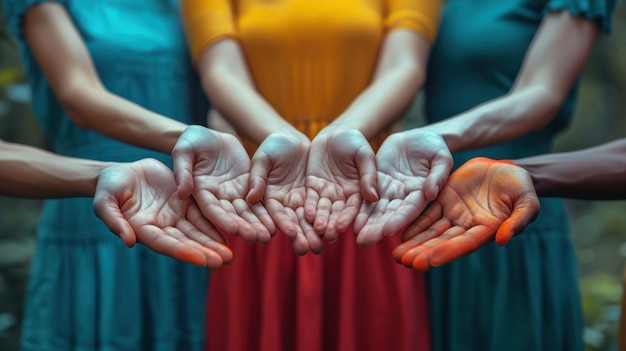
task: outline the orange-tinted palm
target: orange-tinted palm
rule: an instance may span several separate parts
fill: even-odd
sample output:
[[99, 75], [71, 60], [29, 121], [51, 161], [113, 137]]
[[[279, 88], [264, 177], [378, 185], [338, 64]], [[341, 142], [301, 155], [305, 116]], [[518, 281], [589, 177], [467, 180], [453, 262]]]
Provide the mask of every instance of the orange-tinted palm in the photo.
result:
[[110, 229], [114, 233], [121, 237], [127, 246], [132, 247], [137, 241], [160, 253], [201, 266], [207, 265], [211, 268], [217, 268], [232, 260], [232, 252], [225, 246], [223, 237], [202, 215], [193, 198], [180, 199], [177, 194], [177, 187], [172, 170], [152, 158], [127, 164], [123, 164], [112, 166], [102, 171], [99, 178], [94, 199], [94, 207], [97, 214]]
[[205, 217], [223, 232], [233, 235], [238, 235], [250, 242], [268, 242], [275, 230], [274, 224], [261, 203], [250, 205], [245, 200], [248, 189], [250, 166], [250, 160], [245, 150], [237, 138], [229, 134], [212, 131], [207, 128], [199, 126], [189, 126], [179, 139], [173, 151], [175, 173], [180, 197], [185, 198], [193, 194]]
[[314, 232], [304, 218], [304, 205], [306, 193], [305, 182], [305, 171], [309, 148], [309, 141], [286, 135], [272, 134], [261, 144], [253, 156], [250, 177], [250, 192], [247, 198], [248, 202], [255, 203], [262, 200], [278, 229], [291, 240], [295, 252], [300, 255], [304, 255], [310, 250], [318, 254], [322, 249], [321, 239]]
[[359, 131], [354, 130], [321, 133], [312, 141], [308, 161], [306, 175], [306, 183], [307, 193], [305, 205], [305, 215], [308, 222], [313, 224], [315, 232], [324, 236], [327, 241], [334, 242], [340, 234], [347, 231], [356, 217], [364, 198], [368, 201], [376, 201], [378, 197], [376, 188], [377, 182], [375, 155], [369, 143]]
[[385, 236], [395, 235], [400, 232], [416, 219], [426, 206], [428, 201], [435, 198], [440, 188], [444, 186], [452, 165], [452, 157], [442, 137], [438, 134], [418, 129], [394, 134], [388, 137], [378, 151], [376, 157], [378, 172], [378, 178], [379, 200], [374, 203], [364, 203], [359, 212], [354, 227], [359, 245], [367, 246], [375, 244]]
[[475, 158], [464, 164], [450, 176], [448, 182], [434, 203], [403, 234], [404, 242], [393, 251], [394, 259], [403, 264], [424, 271], [433, 266], [442, 265], [469, 253], [494, 240], [501, 245], [507, 243], [514, 235], [519, 233], [536, 218], [539, 210], [539, 203], [530, 175], [523, 169], [509, 163], [483, 158]]

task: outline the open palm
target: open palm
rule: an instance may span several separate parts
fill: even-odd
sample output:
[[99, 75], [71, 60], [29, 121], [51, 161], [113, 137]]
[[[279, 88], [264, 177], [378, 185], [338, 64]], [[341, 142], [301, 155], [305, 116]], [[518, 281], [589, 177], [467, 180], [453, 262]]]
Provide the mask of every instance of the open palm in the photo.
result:
[[364, 198], [368, 201], [376, 201], [378, 197], [376, 188], [377, 184], [375, 155], [369, 143], [359, 131], [353, 130], [346, 130], [333, 132], [321, 132], [312, 142], [307, 166], [306, 183], [307, 193], [305, 205], [305, 215], [307, 220], [313, 224], [314, 230], [328, 241], [333, 242], [337, 240], [339, 234], [346, 232], [353, 223], [360, 208]]
[[452, 174], [443, 190], [431, 207], [412, 224], [403, 234], [404, 242], [394, 250], [394, 259], [407, 266], [426, 271], [432, 266], [439, 266], [479, 249], [483, 245], [494, 240], [501, 245], [507, 243], [514, 235], [519, 233], [536, 218], [539, 210], [539, 203], [530, 175], [523, 169], [514, 165], [485, 158], [476, 158], [467, 162]]
[[433, 200], [446, 181], [452, 165], [452, 157], [444, 141], [440, 135], [435, 133], [418, 129], [394, 134], [388, 137], [378, 151], [376, 157], [378, 172], [378, 178], [379, 200], [375, 203], [364, 203], [355, 222], [355, 231], [359, 245], [367, 246], [375, 244], [385, 236], [390, 236], [399, 233], [418, 217], [424, 209], [429, 200]]
[[250, 166], [250, 159], [240, 142], [237, 138], [229, 134], [212, 131], [207, 128], [199, 126], [189, 126], [179, 139], [173, 151], [174, 163], [174, 170], [178, 186], [179, 197], [184, 198], [193, 195], [205, 217], [211, 221], [219, 230], [232, 235], [238, 235], [250, 242], [268, 242], [275, 230], [274, 224], [261, 203], [250, 205], [245, 200], [248, 189]]
[[295, 252], [300, 255], [306, 254], [309, 250], [317, 254], [323, 249], [321, 240], [304, 217], [304, 206], [306, 194], [305, 181], [305, 172], [310, 142], [306, 139], [280, 134], [272, 134], [261, 144], [253, 156], [250, 177], [250, 192], [247, 199], [250, 203], [263, 202], [278, 229], [291, 240]]
[[232, 260], [232, 252], [225, 246], [223, 237], [202, 215], [198, 207], [192, 198], [180, 199], [177, 194], [177, 188], [173, 173], [168, 167], [153, 159], [146, 159], [136, 162], [111, 166], [102, 171], [99, 177], [94, 200], [94, 208], [97, 214], [110, 229], [114, 233], [121, 237], [127, 246], [132, 247], [137, 241], [160, 253], [201, 266], [207, 265], [211, 268], [217, 268]]

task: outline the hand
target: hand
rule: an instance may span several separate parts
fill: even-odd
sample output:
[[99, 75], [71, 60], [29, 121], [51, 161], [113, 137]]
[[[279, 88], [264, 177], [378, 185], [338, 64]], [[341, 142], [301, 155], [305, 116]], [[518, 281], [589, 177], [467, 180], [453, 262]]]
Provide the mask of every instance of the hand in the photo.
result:
[[369, 143], [363, 135], [358, 130], [341, 130], [339, 131], [322, 131], [312, 142], [307, 166], [306, 183], [307, 193], [305, 205], [305, 217], [313, 226], [316, 233], [323, 235], [328, 242], [335, 242], [340, 234], [347, 231], [352, 224], [364, 199], [372, 202], [378, 200], [377, 187], [376, 161], [375, 155]]
[[451, 154], [442, 137], [436, 133], [420, 129], [415, 129], [395, 134], [388, 137], [378, 151], [376, 157], [378, 172], [378, 187], [380, 194], [380, 199], [375, 203], [366, 203], [362, 206], [355, 222], [354, 230], [357, 235], [357, 243], [362, 246], [371, 246], [381, 240], [383, 236], [391, 236], [401, 232], [418, 217], [429, 201], [435, 199], [440, 189], [444, 186], [453, 163]]
[[519, 233], [536, 218], [539, 210], [539, 202], [530, 176], [525, 170], [510, 163], [483, 158], [474, 158], [463, 165], [451, 175], [446, 185], [432, 206], [403, 233], [404, 242], [395, 249], [393, 255], [395, 260], [407, 266], [426, 272], [431, 266], [439, 266], [472, 252], [495, 239], [499, 245], [505, 245], [514, 235]]
[[305, 182], [305, 172], [310, 142], [304, 137], [276, 134], [272, 134], [263, 141], [252, 158], [252, 164], [250, 174], [250, 191], [247, 198], [247, 202], [254, 203], [262, 200], [278, 229], [288, 237], [291, 241], [295, 252], [300, 255], [304, 255], [310, 250], [315, 253], [321, 252], [322, 248], [321, 240], [304, 218], [304, 205], [306, 193]]
[[192, 193], [205, 217], [211, 221], [218, 229], [228, 234], [237, 235], [252, 243], [257, 241], [268, 243], [275, 230], [275, 225], [261, 203], [250, 205], [245, 201], [248, 186], [250, 166], [250, 159], [240, 142], [233, 135], [212, 131], [207, 128], [199, 126], [189, 126], [180, 137], [173, 150], [174, 168], [180, 199], [188, 198]]
[[223, 237], [202, 215], [192, 198], [182, 199], [178, 197], [173, 173], [168, 167], [153, 159], [146, 159], [127, 164], [114, 165], [103, 170], [99, 176], [94, 199], [94, 208], [97, 214], [113, 233], [117, 234], [130, 248], [138, 241], [155, 251], [196, 265], [217, 268], [231, 261], [233, 256], [231, 251], [225, 246]]

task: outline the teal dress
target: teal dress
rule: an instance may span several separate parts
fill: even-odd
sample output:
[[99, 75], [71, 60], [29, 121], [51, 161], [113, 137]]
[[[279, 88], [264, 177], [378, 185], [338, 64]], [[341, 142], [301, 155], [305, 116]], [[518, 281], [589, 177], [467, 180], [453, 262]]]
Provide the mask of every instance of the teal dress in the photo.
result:
[[[37, 236], [37, 246], [27, 292], [22, 333], [22, 347], [24, 351], [171, 351], [203, 349], [204, 315], [208, 271], [158, 254], [141, 245], [129, 250], [94, 214], [91, 197], [44, 201]], [[90, 51], [100, 78], [109, 91], [163, 115], [192, 124], [191, 116], [204, 117], [208, 107], [191, 66], [179, 17], [178, 1], [162, 0], [56, 0], [65, 7]], [[168, 155], [129, 146], [75, 125], [59, 104], [24, 40], [20, 26], [23, 15], [32, 5], [45, 1], [37, 0], [2, 0], [10, 28], [18, 40], [22, 58], [31, 90], [34, 113], [55, 152], [64, 155], [106, 161], [132, 161], [151, 156], [171, 165], [171, 159]]]
[[[568, 217], [560, 199], [541, 199], [541, 212], [536, 221], [504, 247], [491, 244], [470, 255], [442, 267], [434, 269], [427, 274], [433, 350], [528, 351], [570, 351], [583, 350], [583, 320], [574, 251], [568, 232]], [[613, 3], [608, 0], [449, 0], [444, 10], [439, 36], [432, 53], [426, 86], [426, 113], [429, 122], [439, 121], [463, 112], [477, 105], [507, 93], [514, 82], [530, 43], [544, 15], [551, 10], [564, 9], [596, 21], [603, 30], [608, 31]], [[554, 136], [567, 126], [575, 106], [575, 88], [552, 122], [545, 128], [500, 145], [454, 154], [454, 161], [457, 166], [475, 156], [486, 156], [498, 159], [513, 159], [550, 152]]]

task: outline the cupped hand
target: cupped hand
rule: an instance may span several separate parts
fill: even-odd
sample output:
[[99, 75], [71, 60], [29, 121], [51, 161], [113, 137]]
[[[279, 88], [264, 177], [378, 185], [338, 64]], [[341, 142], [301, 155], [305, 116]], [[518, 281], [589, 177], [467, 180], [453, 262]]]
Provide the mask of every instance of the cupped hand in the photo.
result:
[[221, 235], [202, 214], [192, 198], [180, 199], [177, 194], [177, 186], [172, 171], [165, 165], [154, 159], [147, 159], [130, 163], [111, 166], [102, 171], [98, 180], [94, 201], [94, 209], [99, 218], [108, 226], [110, 230], [121, 238], [127, 246], [132, 247], [137, 241], [159, 253], [197, 265], [217, 268], [231, 261], [233, 256], [231, 251], [224, 244], [224, 239]]
[[377, 186], [376, 159], [373, 149], [362, 133], [356, 130], [331, 130], [320, 132], [312, 142], [310, 148], [306, 174], [306, 186], [307, 190], [305, 206], [305, 217], [313, 226], [315, 232], [321, 235], [329, 242], [333, 242], [337, 240], [339, 234], [346, 232], [353, 223], [364, 199], [371, 202], [378, 200]]
[[429, 201], [435, 199], [440, 189], [444, 186], [453, 163], [451, 154], [441, 135], [430, 131], [419, 129], [414, 129], [390, 135], [378, 150], [376, 157], [378, 172], [378, 178], [379, 200], [374, 203], [366, 203], [362, 206], [355, 222], [354, 230], [357, 235], [357, 244], [364, 246], [374, 245], [385, 236], [391, 236], [399, 233], [415, 220], [424, 209]]
[[189, 126], [179, 138], [173, 150], [174, 168], [180, 198], [188, 198], [192, 193], [204, 216], [208, 219], [222, 232], [233, 235], [239, 235], [247, 241], [252, 243], [257, 241], [268, 243], [275, 230], [275, 226], [268, 213], [261, 203], [248, 204], [245, 199], [248, 189], [250, 166], [250, 158], [237, 138], [229, 134], [217, 132], [201, 126]]
[[434, 266], [440, 266], [472, 252], [494, 240], [500, 245], [504, 245], [515, 235], [519, 233], [536, 218], [539, 210], [539, 202], [530, 176], [525, 170], [510, 163], [483, 158], [476, 158], [467, 162], [454, 172], [436, 200], [403, 234], [404, 242], [395, 249], [393, 255], [395, 260], [409, 267], [424, 271]]
[[276, 134], [268, 136], [253, 155], [250, 176], [250, 191], [246, 200], [251, 203], [263, 202], [278, 229], [291, 240], [295, 252], [299, 255], [305, 255], [309, 250], [315, 253], [321, 252], [322, 248], [321, 240], [304, 217], [304, 206], [306, 194], [305, 181], [305, 173], [309, 151], [310, 141], [302, 135]]

